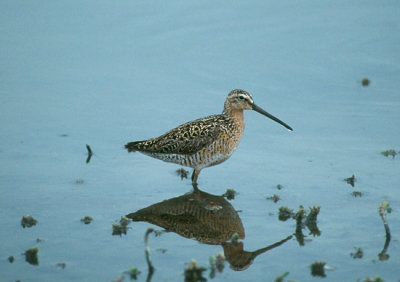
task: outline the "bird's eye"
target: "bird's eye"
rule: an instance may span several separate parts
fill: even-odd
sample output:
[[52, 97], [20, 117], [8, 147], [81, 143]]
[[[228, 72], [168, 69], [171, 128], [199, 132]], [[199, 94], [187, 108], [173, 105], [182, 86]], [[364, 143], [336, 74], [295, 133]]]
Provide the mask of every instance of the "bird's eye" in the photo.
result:
[[243, 95], [239, 95], [239, 99], [242, 100], [246, 99], [245, 98]]

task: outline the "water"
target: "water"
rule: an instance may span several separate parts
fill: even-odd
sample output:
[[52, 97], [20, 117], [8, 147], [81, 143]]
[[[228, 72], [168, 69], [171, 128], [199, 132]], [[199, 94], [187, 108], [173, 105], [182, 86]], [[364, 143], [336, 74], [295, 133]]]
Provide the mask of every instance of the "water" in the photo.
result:
[[[380, 151], [393, 148], [400, 151], [399, 51], [399, 4], [396, 0], [380, 3], [369, 1], [322, 3], [316, 1], [295, 3], [255, 1], [227, 4], [212, 2], [98, 2], [52, 2], [44, 3], [3, 1], [1, 5], [0, 84], [0, 216], [0, 272], [4, 281], [110, 281], [116, 279], [133, 265], [140, 269], [139, 281], [145, 281], [148, 267], [144, 255], [144, 235], [148, 227], [163, 229], [145, 222], [131, 223], [126, 236], [112, 236], [112, 225], [122, 216], [164, 200], [180, 196], [191, 191], [190, 182], [179, 178], [174, 172], [179, 166], [155, 160], [140, 154], [129, 154], [122, 148], [126, 142], [157, 136], [184, 122], [221, 111], [226, 94], [234, 88], [243, 88], [251, 93], [256, 103], [294, 128], [292, 133], [255, 112], [245, 112], [246, 130], [240, 146], [233, 156], [223, 164], [203, 170], [199, 178], [199, 189], [218, 197], [231, 187], [239, 193], [230, 203], [238, 213], [245, 231], [244, 250], [254, 251], [280, 241], [295, 232], [294, 220], [278, 221], [278, 208], [283, 205], [290, 208], [322, 206], [317, 220], [321, 236], [308, 236], [302, 248], [294, 238], [256, 258], [246, 270], [234, 271], [226, 264], [223, 272], [216, 275], [213, 281], [270, 281], [287, 270], [291, 273], [286, 278], [301, 281], [315, 280], [308, 266], [321, 259], [335, 270], [326, 271], [326, 281], [354, 281], [377, 275], [388, 281], [400, 280], [399, 237], [399, 159], [381, 156]], [[224, 251], [220, 245], [209, 245], [169, 232], [157, 237], [148, 236], [155, 271], [152, 281], [180, 281], [189, 261], [195, 258], [200, 265], [209, 267], [209, 257]], [[385, 261], [379, 261], [378, 256], [385, 244], [385, 231], [377, 210], [382, 201], [389, 201], [393, 211], [387, 215], [392, 237], [387, 253], [391, 256]], [[34, 246], [39, 247], [39, 266], [29, 265], [21, 253]], [[40, 222], [32, 228], [21, 228], [21, 217], [31, 214]], [[363, 248], [363, 259], [353, 259], [350, 255], [355, 247]], [[86, 143], [95, 151], [90, 163], [86, 164]], [[342, 180], [353, 175], [357, 178], [354, 189]], [[265, 198], [277, 193], [281, 199], [276, 204]], [[94, 218], [88, 226], [80, 221], [86, 214]], [[368, 88], [360, 85], [364, 76], [372, 81]], [[363, 192], [362, 197], [352, 197], [353, 190]], [[14, 264], [7, 261], [8, 256], [15, 256]], [[64, 270], [56, 263], [66, 263]]]

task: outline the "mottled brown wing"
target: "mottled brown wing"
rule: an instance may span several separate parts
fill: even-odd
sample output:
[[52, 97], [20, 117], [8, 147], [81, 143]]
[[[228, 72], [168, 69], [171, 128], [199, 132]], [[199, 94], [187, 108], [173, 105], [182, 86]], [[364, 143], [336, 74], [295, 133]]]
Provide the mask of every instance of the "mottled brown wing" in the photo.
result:
[[220, 128], [218, 125], [222, 117], [218, 114], [186, 123], [164, 134], [159, 137], [143, 141], [131, 142], [125, 145], [129, 152], [136, 151], [154, 153], [177, 154], [192, 154], [208, 146], [217, 139], [220, 133]]

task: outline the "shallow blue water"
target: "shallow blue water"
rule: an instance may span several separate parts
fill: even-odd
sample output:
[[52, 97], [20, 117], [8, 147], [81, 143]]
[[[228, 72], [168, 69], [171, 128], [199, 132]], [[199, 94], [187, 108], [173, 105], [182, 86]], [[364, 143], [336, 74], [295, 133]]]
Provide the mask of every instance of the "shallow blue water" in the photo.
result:
[[[313, 279], [308, 266], [318, 259], [335, 268], [327, 273], [326, 281], [352, 281], [379, 274], [386, 282], [400, 279], [399, 237], [400, 175], [399, 159], [381, 156], [380, 151], [393, 148], [399, 151], [400, 95], [399, 15], [400, 5], [397, 1], [366, 1], [322, 3], [316, 1], [295, 3], [251, 1], [227, 4], [212, 2], [138, 2], [51, 2], [47, 3], [4, 1], [0, 4], [1, 35], [0, 54], [0, 216], [0, 272], [5, 281], [77, 281], [111, 281], [133, 265], [142, 271], [138, 279], [144, 281], [147, 274], [143, 237], [148, 227], [158, 228], [145, 222], [132, 223], [126, 236], [112, 236], [112, 224], [122, 216], [161, 201], [182, 195], [192, 189], [188, 180], [181, 181], [174, 172], [180, 167], [137, 154], [129, 154], [122, 148], [126, 142], [154, 137], [186, 121], [221, 112], [226, 93], [235, 88], [243, 88], [251, 93], [256, 103], [292, 126], [294, 131], [290, 132], [255, 112], [245, 112], [246, 130], [240, 146], [231, 159], [220, 165], [203, 170], [199, 178], [200, 189], [219, 196], [229, 187], [240, 193], [230, 202], [239, 213], [246, 233], [244, 244], [246, 250], [253, 251], [284, 239], [295, 231], [295, 221], [278, 221], [278, 208], [283, 205], [293, 209], [321, 205], [318, 226], [322, 233], [300, 248], [294, 239], [258, 257], [246, 271], [232, 271], [227, 264], [222, 274], [217, 274], [215, 281], [269, 281], [285, 271], [290, 271], [288, 278], [306, 282]], [[222, 251], [221, 246], [205, 245], [170, 232], [158, 237], [149, 236], [155, 270], [153, 281], [183, 281], [183, 270], [192, 257], [206, 267], [210, 256]], [[380, 203], [387, 200], [394, 209], [387, 219], [392, 233], [388, 261], [379, 261], [377, 256], [385, 243], [385, 232], [377, 210]], [[28, 265], [21, 253], [33, 246], [39, 246], [39, 266]], [[39, 222], [38, 226], [23, 229], [20, 225], [21, 216], [32, 214]], [[354, 247], [364, 248], [364, 258], [356, 260], [350, 257]], [[90, 144], [95, 154], [87, 165], [85, 144]], [[357, 180], [354, 188], [342, 181], [353, 174]], [[87, 214], [95, 220], [87, 226], [79, 221]], [[265, 198], [277, 193], [282, 200], [275, 204]], [[360, 85], [364, 76], [372, 80], [368, 88]], [[352, 197], [352, 191], [362, 191], [363, 197]], [[55, 265], [61, 262], [67, 263], [65, 270]], [[15, 256], [15, 262], [11, 264], [6, 258]], [[275, 189], [277, 184], [284, 185], [282, 190]], [[164, 254], [156, 249], [168, 249]]]

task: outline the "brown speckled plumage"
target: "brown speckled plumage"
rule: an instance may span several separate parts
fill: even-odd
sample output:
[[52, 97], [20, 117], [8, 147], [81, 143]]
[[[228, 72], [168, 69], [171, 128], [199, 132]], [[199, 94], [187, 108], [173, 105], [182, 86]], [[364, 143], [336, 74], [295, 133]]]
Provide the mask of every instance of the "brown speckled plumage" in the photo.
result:
[[230, 157], [238, 145], [243, 134], [245, 125], [243, 115], [243, 110], [248, 109], [252, 109], [257, 111], [280, 123], [291, 130], [289, 126], [266, 112], [254, 104], [253, 100], [250, 94], [243, 90], [237, 89], [230, 92], [225, 102], [222, 114], [210, 116], [185, 123], [156, 138], [140, 141], [130, 142], [124, 146], [130, 152], [138, 151], [142, 153], [161, 160], [178, 164], [194, 168], [192, 180], [195, 184], [201, 169], [221, 163]]

